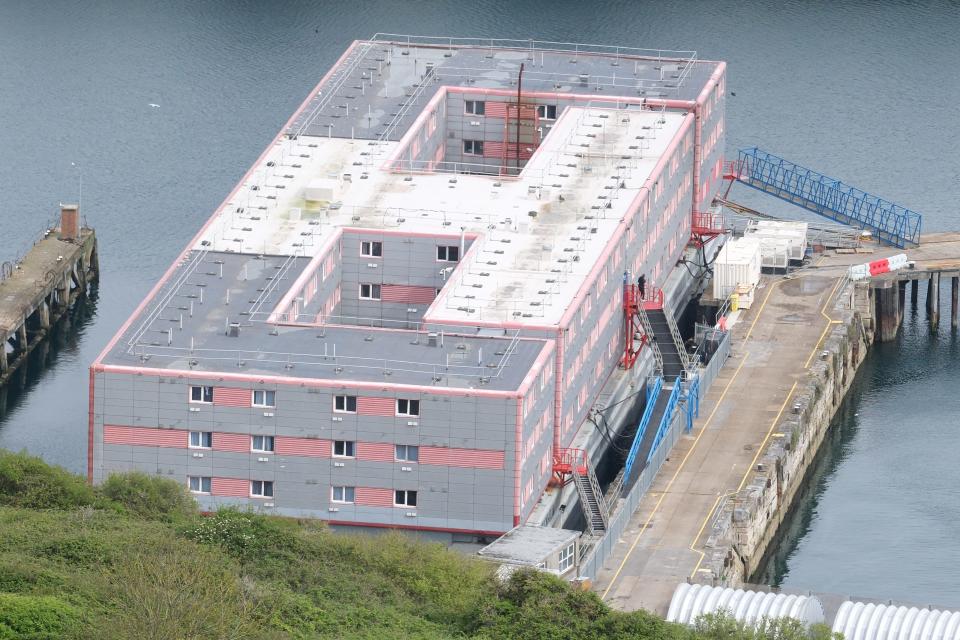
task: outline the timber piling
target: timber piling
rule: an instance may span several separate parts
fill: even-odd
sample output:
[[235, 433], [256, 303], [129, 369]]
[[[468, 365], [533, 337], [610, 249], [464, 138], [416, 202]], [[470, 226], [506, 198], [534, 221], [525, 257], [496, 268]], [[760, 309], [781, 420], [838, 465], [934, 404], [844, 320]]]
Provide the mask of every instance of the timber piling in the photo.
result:
[[81, 226], [79, 207], [75, 205], [61, 205], [60, 226], [46, 231], [19, 263], [4, 262], [0, 267], [0, 385], [5, 384], [11, 376], [25, 361], [30, 352], [45, 341], [51, 328], [99, 279], [99, 264], [96, 235], [93, 229]]

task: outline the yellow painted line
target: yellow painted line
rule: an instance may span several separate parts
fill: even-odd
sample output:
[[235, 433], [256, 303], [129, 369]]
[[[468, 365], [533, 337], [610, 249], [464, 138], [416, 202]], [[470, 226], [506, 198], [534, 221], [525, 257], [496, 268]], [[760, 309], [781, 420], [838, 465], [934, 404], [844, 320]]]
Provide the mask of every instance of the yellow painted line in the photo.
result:
[[749, 339], [761, 315], [763, 310], [773, 291], [783, 280], [782, 279], [776, 281], [771, 284], [763, 301], [756, 314], [748, 332], [744, 338], [744, 342]]
[[699, 530], [690, 545], [690, 549], [699, 555], [696, 565], [690, 575], [691, 579], [699, 570], [706, 553], [695, 548], [696, 544], [703, 532], [722, 498], [738, 493], [742, 490], [755, 466], [758, 459], [764, 449], [780, 419], [796, 388], [798, 383], [794, 381], [781, 406], [776, 416], [771, 423], [769, 428], [764, 438], [751, 462], [748, 466], [736, 490], [727, 493], [718, 497], [710, 511], [707, 514]]
[[665, 488], [643, 526], [638, 533], [600, 598], [605, 599], [618, 578], [643, 534], [648, 528], [654, 516], [659, 509], [664, 499], [704, 433], [714, 417], [724, 398], [750, 355], [748, 351], [743, 357], [739, 365], [725, 387], [714, 407], [694, 441]]
[[821, 344], [832, 325], [840, 322], [832, 318], [824, 312], [843, 281], [842, 277], [837, 282], [828, 297], [820, 311], [821, 315], [828, 321], [815, 346], [804, 365], [804, 369], [808, 368], [819, 349]]

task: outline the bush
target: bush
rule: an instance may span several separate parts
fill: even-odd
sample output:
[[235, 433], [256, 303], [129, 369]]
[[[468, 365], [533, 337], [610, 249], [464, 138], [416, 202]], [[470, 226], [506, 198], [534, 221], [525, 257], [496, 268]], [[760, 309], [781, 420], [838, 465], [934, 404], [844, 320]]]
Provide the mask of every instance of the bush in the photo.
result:
[[32, 640], [60, 639], [79, 619], [79, 613], [77, 609], [54, 597], [45, 596], [41, 597], [4, 593], [0, 593], [0, 639], [14, 638]]
[[167, 521], [174, 521], [187, 518], [197, 513], [197, 504], [187, 491], [185, 486], [172, 480], [136, 471], [110, 475], [100, 488], [102, 495], [122, 505], [128, 512], [147, 519]]
[[297, 545], [296, 537], [283, 524], [281, 520], [231, 508], [224, 508], [183, 531], [188, 538], [203, 544], [219, 546], [242, 563], [247, 563], [255, 560], [259, 561], [276, 554], [287, 555], [295, 552]]
[[96, 497], [94, 490], [79, 476], [72, 474], [60, 467], [48, 465], [39, 458], [23, 453], [0, 451], [0, 504], [32, 509], [65, 509], [94, 504]]

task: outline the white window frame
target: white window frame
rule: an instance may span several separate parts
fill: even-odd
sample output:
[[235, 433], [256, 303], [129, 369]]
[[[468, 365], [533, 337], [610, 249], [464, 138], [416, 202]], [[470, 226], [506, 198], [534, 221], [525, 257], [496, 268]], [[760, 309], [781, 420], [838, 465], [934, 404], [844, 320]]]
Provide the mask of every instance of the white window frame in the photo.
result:
[[[347, 395], [340, 394], [342, 395], [335, 395], [334, 398], [333, 411], [337, 413], [357, 414], [357, 396]], [[337, 402], [341, 397], [343, 400], [344, 409], [337, 409]], [[353, 400], [353, 410], [349, 409], [350, 401], [351, 397]]]
[[[440, 262], [459, 263], [460, 259], [460, 247], [456, 245], [437, 245], [437, 261]], [[451, 251], [456, 253], [456, 258], [450, 259]]]
[[[419, 461], [419, 445], [407, 445], [395, 444], [395, 460], [399, 462], [416, 463]], [[411, 451], [413, 452], [413, 456], [411, 456]]]
[[[193, 449], [202, 449], [207, 450], [212, 449], [212, 441], [213, 431], [205, 431], [194, 430], [189, 431], [188, 440], [188, 448]], [[199, 444], [194, 444], [194, 435], [197, 433]], [[206, 439], [207, 444], [203, 444]]]
[[[258, 498], [274, 498], [274, 481], [258, 480], [250, 480], [250, 496]], [[261, 493], [255, 493], [256, 483], [259, 483]], [[269, 489], [269, 493], [267, 493], [268, 487]]]
[[360, 255], [364, 257], [370, 257], [381, 258], [383, 254], [382, 247], [382, 241], [361, 241]]
[[[397, 398], [396, 403], [396, 416], [405, 417], [420, 417], [420, 401], [416, 399]], [[402, 408], [404, 403], [406, 408]]]
[[[212, 478], [208, 476], [187, 476], [187, 483], [189, 492], [193, 494], [206, 495], [210, 495], [212, 492]], [[198, 489], [194, 489], [192, 484], [194, 480], [197, 480]], [[207, 484], [207, 490], [203, 489], [204, 484]]]
[[[251, 435], [251, 452], [268, 453], [273, 453], [275, 450], [275, 437], [270, 435]], [[260, 449], [256, 445], [256, 438], [261, 438], [262, 440]], [[270, 448], [265, 448], [268, 444]]]
[[575, 549], [576, 543], [572, 542], [565, 548], [561, 549], [558, 558], [558, 573], [563, 574], [574, 566], [575, 554]]
[[[359, 286], [358, 296], [360, 300], [381, 301], [381, 285], [373, 283], [360, 283]], [[368, 287], [367, 295], [364, 295], [364, 287]]]
[[[331, 486], [331, 491], [330, 496], [331, 502], [341, 504], [353, 504], [355, 501], [355, 487], [351, 486]], [[341, 489], [341, 499], [336, 499], [336, 490]], [[347, 493], [349, 490], [353, 495], [353, 500], [347, 500]]]
[[[541, 104], [537, 106], [537, 111], [538, 119], [542, 120], [553, 121], [557, 120], [558, 110], [558, 105]], [[549, 116], [551, 109], [553, 113], [553, 117]]]
[[475, 156], [482, 157], [484, 152], [483, 145], [485, 141], [479, 140], [471, 140], [463, 139], [463, 155], [468, 156]]
[[[352, 459], [356, 457], [356, 441], [342, 440], [333, 440], [331, 444], [331, 455], [333, 458], [348, 459]], [[343, 443], [343, 450], [345, 452], [340, 454], [336, 453], [338, 443]], [[346, 453], [349, 449], [350, 453]]]
[[[394, 506], [399, 507], [416, 508], [418, 499], [417, 490], [394, 490]], [[399, 494], [403, 494], [403, 502], [398, 502]], [[412, 504], [409, 503], [412, 496]]]
[[[190, 385], [188, 391], [188, 399], [191, 404], [212, 404], [214, 395], [214, 387], [210, 385]], [[193, 393], [194, 389], [201, 389], [200, 393], [201, 399], [196, 401], [193, 397]], [[209, 400], [204, 399], [207, 395], [205, 390], [209, 390]]]
[[[276, 408], [276, 391], [272, 390], [252, 390], [251, 406], [262, 408]], [[262, 394], [262, 401], [257, 403], [257, 394]], [[270, 400], [270, 396], [272, 396], [272, 401]]]
[[464, 103], [464, 113], [469, 115], [484, 116], [485, 114], [485, 101], [479, 100], [466, 100]]

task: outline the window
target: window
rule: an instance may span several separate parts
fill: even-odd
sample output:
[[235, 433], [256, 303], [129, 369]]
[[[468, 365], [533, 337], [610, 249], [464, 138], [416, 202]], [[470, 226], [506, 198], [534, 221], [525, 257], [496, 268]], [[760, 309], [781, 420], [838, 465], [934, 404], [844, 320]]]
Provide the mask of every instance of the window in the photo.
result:
[[476, 140], [463, 140], [463, 153], [466, 155], [472, 155], [483, 156], [483, 142]]
[[382, 242], [376, 241], [361, 241], [361, 255], [367, 257], [382, 257]]
[[207, 494], [211, 493], [211, 477], [188, 476], [188, 486], [191, 493]]
[[413, 490], [395, 490], [395, 506], [410, 507], [417, 507], [417, 491]]
[[355, 441], [334, 440], [333, 445], [333, 457], [344, 457], [353, 458], [355, 455]]
[[271, 408], [276, 406], [276, 392], [271, 390], [254, 390], [253, 393], [252, 405], [255, 407], [267, 407]]
[[269, 498], [274, 496], [273, 485], [273, 481], [252, 480], [250, 492], [252, 497], [262, 497]]
[[356, 413], [357, 409], [357, 396], [337, 395], [334, 400], [334, 412], [351, 413]]
[[561, 550], [559, 556], [559, 572], [562, 574], [573, 566], [574, 560], [575, 543], [571, 543], [569, 546]]
[[213, 386], [190, 386], [190, 403], [213, 403]]
[[437, 260], [447, 262], [457, 262], [459, 259], [459, 246], [441, 246], [443, 245], [437, 247]]
[[331, 492], [331, 499], [333, 502], [344, 503], [353, 503], [355, 500], [355, 488], [348, 486], [333, 486]]
[[208, 449], [212, 447], [212, 432], [194, 431], [190, 431], [189, 436], [189, 448], [204, 448]]
[[362, 300], [381, 300], [381, 285], [377, 284], [368, 284], [364, 283], [359, 285], [359, 298]]
[[274, 436], [252, 436], [251, 445], [251, 450], [257, 452], [274, 452]]
[[418, 446], [410, 445], [395, 445], [395, 460], [403, 462], [418, 462]]
[[481, 101], [467, 100], [465, 103], [465, 114], [478, 115], [485, 115], [485, 102]]
[[557, 116], [557, 105], [537, 105], [537, 114], [540, 119], [547, 120], [556, 120]]
[[419, 416], [419, 400], [397, 399], [396, 406], [396, 412], [398, 416]]

